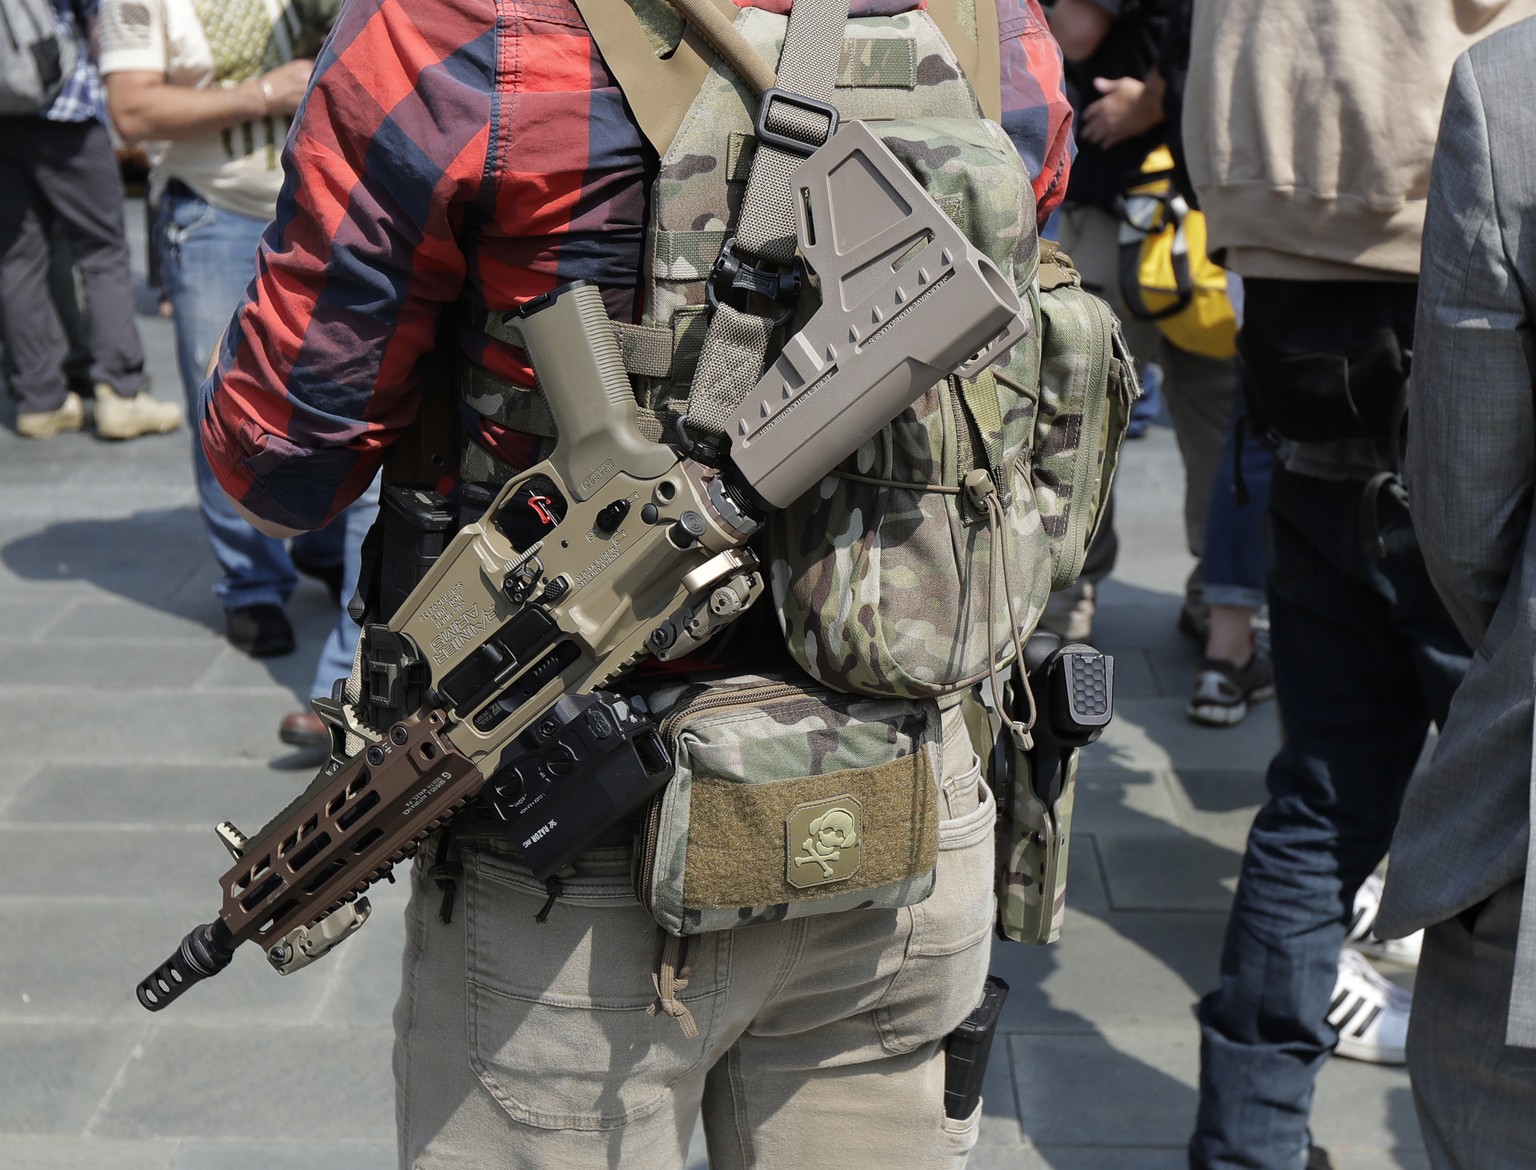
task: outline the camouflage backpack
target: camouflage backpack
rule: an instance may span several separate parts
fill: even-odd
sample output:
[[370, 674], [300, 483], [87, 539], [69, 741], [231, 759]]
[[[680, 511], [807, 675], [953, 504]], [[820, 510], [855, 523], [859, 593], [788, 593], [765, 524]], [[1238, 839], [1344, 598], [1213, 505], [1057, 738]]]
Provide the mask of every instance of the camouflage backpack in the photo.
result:
[[[1052, 303], [1043, 318], [1031, 180], [1002, 127], [981, 113], [998, 102], [980, 100], [951, 44], [975, 54], [996, 14], [973, 0], [951, 0], [922, 11], [850, 18], [845, 25], [834, 100], [843, 120], [865, 120], [972, 241], [1009, 277], [1035, 317], [1036, 333], [977, 379], [942, 381], [812, 491], [770, 520], [767, 543], [774, 603], [789, 650], [806, 672], [832, 688], [878, 697], [934, 697], [963, 691], [1014, 657], [1012, 631], [1033, 629], [1049, 592], [1075, 578], [1111, 472], [1132, 393], [1128, 370], [1106, 343], [1085, 347], [1082, 328], [1052, 329]], [[734, 226], [755, 148], [753, 93], [737, 73], [718, 63], [710, 69], [667, 144], [651, 201], [643, 322], [621, 334], [646, 433], [670, 438], [688, 409], [710, 313], [707, 280]], [[750, 7], [737, 14], [734, 26], [764, 61], [778, 61], [787, 17]], [[670, 53], [683, 31], [680, 17], [654, 0], [632, 4], [654, 52]], [[816, 308], [816, 289], [807, 286], [787, 333]], [[1077, 374], [1042, 390], [1042, 367], [1049, 377]], [[1050, 290], [1073, 283], [1052, 275]]]

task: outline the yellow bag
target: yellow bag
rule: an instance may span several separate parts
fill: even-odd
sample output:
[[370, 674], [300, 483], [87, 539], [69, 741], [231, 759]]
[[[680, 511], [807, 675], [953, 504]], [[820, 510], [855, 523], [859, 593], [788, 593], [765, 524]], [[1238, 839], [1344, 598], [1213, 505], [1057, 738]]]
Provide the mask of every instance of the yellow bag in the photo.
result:
[[1184, 350], [1222, 360], [1236, 354], [1236, 318], [1228, 297], [1225, 270], [1211, 262], [1206, 252], [1206, 226], [1202, 213], [1189, 207], [1172, 185], [1173, 159], [1166, 146], [1153, 150], [1143, 163], [1140, 180], [1126, 192], [1119, 235], [1121, 292], [1131, 315], [1154, 322], [1170, 342]]

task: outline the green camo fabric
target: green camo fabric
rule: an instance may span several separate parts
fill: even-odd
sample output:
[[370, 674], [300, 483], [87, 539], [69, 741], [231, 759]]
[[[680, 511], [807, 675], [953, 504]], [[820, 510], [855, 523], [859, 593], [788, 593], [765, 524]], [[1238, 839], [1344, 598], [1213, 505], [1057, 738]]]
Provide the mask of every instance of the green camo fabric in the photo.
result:
[[[937, 853], [938, 785], [942, 735], [939, 711], [934, 703], [852, 696], [779, 679], [739, 675], [733, 679], [665, 688], [647, 695], [653, 709], [671, 711], [665, 724], [676, 762], [676, 775], [655, 801], [636, 859], [636, 890], [663, 929], [685, 935], [858, 908], [892, 908], [922, 902], [932, 891]], [[846, 881], [798, 890], [785, 881], [785, 850], [798, 842], [786, 839], [784, 812], [799, 804], [849, 795], [861, 802], [865, 818], [860, 828], [864, 855], [858, 871]]]
[[[1008, 361], [974, 385], [943, 381], [851, 457], [843, 470], [863, 479], [834, 474], [771, 520], [767, 538], [774, 601], [791, 654], [813, 677], [838, 690], [894, 697], [936, 696], [963, 689], [1012, 656], [1002, 578], [987, 514], [959, 490], [967, 472], [986, 467], [1009, 503], [998, 538], [1006, 550], [1015, 616], [1032, 628], [1046, 601], [1055, 560], [1034, 503], [1028, 456], [1037, 425], [1039, 345], [1032, 339], [1017, 346]], [[1016, 152], [1000, 127], [982, 118], [973, 92], [932, 21], [922, 12], [849, 20], [834, 99], [845, 119], [865, 119], [954, 221], [1001, 268], [1033, 310], [1038, 249], [1032, 188]], [[668, 379], [636, 380], [651, 434], [669, 433], [671, 420], [686, 411], [687, 394], [706, 324], [704, 282], [738, 209], [751, 161], [751, 99], [731, 72], [717, 68], [704, 83], [659, 170], [650, 228], [651, 264], [647, 322], [674, 331], [674, 366]], [[770, 60], [777, 58], [786, 19], [749, 8], [737, 22], [744, 36]], [[817, 308], [814, 286], [801, 298], [800, 320]]]

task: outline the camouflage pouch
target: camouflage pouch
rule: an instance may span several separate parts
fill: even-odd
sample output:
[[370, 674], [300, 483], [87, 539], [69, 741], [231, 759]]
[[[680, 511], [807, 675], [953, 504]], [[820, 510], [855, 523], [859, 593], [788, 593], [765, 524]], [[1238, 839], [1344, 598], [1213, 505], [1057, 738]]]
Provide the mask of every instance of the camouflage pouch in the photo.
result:
[[[1013, 657], [1010, 621], [1032, 628], [1050, 592], [1048, 540], [1035, 507], [1029, 453], [1037, 428], [1038, 341], [1030, 337], [977, 380], [945, 379], [853, 454], [845, 465], [772, 519], [769, 530], [773, 591], [788, 646], [800, 665], [817, 680], [840, 690], [877, 696], [930, 697], [962, 691]], [[1032, 191], [1011, 143], [996, 125], [978, 119], [933, 118], [869, 123], [955, 222], [1011, 278], [1025, 303], [1033, 304], [1038, 249]]]
[[1031, 470], [1041, 522], [1050, 540], [1051, 588], [1057, 591], [1075, 582], [1107, 499], [1134, 401], [1140, 394], [1133, 363], [1115, 316], [1105, 301], [1084, 289], [1070, 258], [1051, 241], [1040, 241], [1040, 401], [1035, 423]]
[[647, 695], [653, 709], [669, 711], [661, 727], [677, 762], [674, 778], [650, 806], [634, 849], [637, 895], [666, 932], [680, 936], [858, 908], [892, 908], [922, 902], [933, 890], [937, 854], [942, 731], [934, 702], [861, 698], [826, 690], [804, 680], [740, 676], [708, 685], [673, 687]]

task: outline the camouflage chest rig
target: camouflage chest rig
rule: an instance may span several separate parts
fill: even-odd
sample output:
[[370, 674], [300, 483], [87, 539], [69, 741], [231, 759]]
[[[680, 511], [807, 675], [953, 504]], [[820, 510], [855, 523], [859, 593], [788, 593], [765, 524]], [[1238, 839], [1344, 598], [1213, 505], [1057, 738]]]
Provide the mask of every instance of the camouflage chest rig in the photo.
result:
[[[1037, 331], [977, 379], [941, 381], [816, 489], [771, 519], [765, 543], [775, 608], [791, 656], [813, 677], [836, 690], [883, 697], [932, 698], [962, 692], [1014, 658], [1018, 634], [1033, 627], [1046, 601], [1058, 554], [1042, 523], [1031, 473], [1039, 419], [1038, 245], [1031, 179], [999, 124], [996, 12], [986, 0], [942, 0], [925, 10], [847, 19], [830, 99], [844, 121], [865, 121], [959, 227], [1006, 275], [1036, 318]], [[646, 437], [677, 443], [714, 439], [712, 421], [732, 414], [732, 380], [750, 387], [777, 346], [705, 355], [722, 262], [728, 262], [758, 143], [755, 127], [760, 82], [717, 59], [677, 12], [655, 0], [577, 0], [577, 4], [661, 162], [651, 195], [643, 274], [641, 323], [615, 325]], [[549, 412], [538, 394], [501, 384], [481, 370], [461, 368], [460, 392], [471, 408], [521, 432], [551, 437]], [[768, 74], [780, 58], [788, 17], [718, 4]], [[782, 283], [768, 297], [784, 293], [776, 338], [792, 334], [817, 306], [819, 289], [809, 280], [793, 296]], [[466, 481], [505, 478], [505, 471], [471, 446], [462, 469]], [[514, 343], [491, 316], [486, 331]]]

